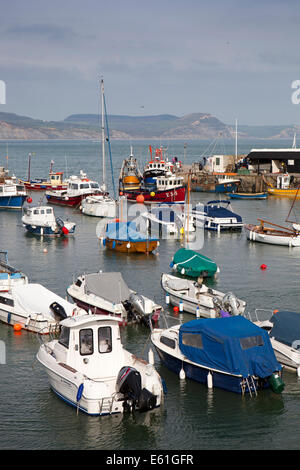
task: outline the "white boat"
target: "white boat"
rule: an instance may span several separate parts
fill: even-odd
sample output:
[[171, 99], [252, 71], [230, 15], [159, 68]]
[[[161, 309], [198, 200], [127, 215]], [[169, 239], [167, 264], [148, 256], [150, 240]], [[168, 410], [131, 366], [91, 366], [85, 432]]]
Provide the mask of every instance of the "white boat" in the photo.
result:
[[39, 207], [26, 208], [24, 215], [22, 217], [22, 222], [27, 231], [35, 235], [58, 236], [66, 236], [75, 232], [76, 224], [67, 220], [62, 220], [61, 218], [55, 217], [55, 215], [52, 207], [46, 206], [37, 206]]
[[9, 265], [8, 260], [8, 252], [5, 250], [0, 250], [0, 293], [5, 292], [9, 292], [13, 286], [27, 284], [28, 282], [28, 278], [25, 274], [20, 271]]
[[37, 355], [37, 359], [44, 367], [48, 376], [51, 388], [64, 401], [85, 413], [98, 416], [137, 410], [141, 412], [150, 410], [161, 405], [163, 398], [163, 387], [161, 378], [152, 365], [143, 360], [138, 358], [123, 348], [120, 338], [118, 319], [101, 315], [85, 315], [65, 319], [60, 323], [61, 333], [58, 339], [42, 344]]
[[17, 324], [26, 330], [37, 333], [46, 334], [56, 329], [58, 323], [61, 319], [74, 314], [80, 312], [76, 305], [72, 304], [41, 285], [34, 283], [18, 283], [20, 284], [13, 283], [8, 291], [1, 291], [0, 302], [0, 321], [13, 326]]
[[92, 313], [112, 315], [119, 319], [120, 324], [125, 324], [138, 322], [142, 322], [148, 325], [150, 319], [157, 321], [163, 308], [150, 299], [130, 289], [119, 272], [97, 272], [99, 273], [84, 274], [79, 276], [74, 283], [67, 288], [67, 293], [78, 306]]
[[207, 230], [221, 231], [226, 230], [241, 230], [243, 227], [242, 217], [239, 215], [233, 212], [230, 201], [226, 200], [215, 200], [207, 202], [203, 207], [202, 203], [200, 209], [196, 206], [194, 207], [192, 212], [194, 216], [194, 221], [196, 226], [204, 227]]
[[[101, 187], [103, 194], [101, 195], [95, 195], [89, 196], [83, 199], [81, 206], [81, 211], [86, 215], [97, 217], [113, 218], [117, 217], [118, 206], [118, 202], [114, 199], [109, 196], [106, 191], [106, 177], [105, 154], [105, 130], [104, 126], [105, 122], [104, 116], [105, 112], [104, 91], [104, 83], [102, 78], [101, 80], [102, 122], [102, 161], [103, 181]], [[109, 142], [109, 138], [107, 135], [107, 139]]]
[[[291, 370], [296, 371], [298, 376], [300, 376], [300, 313], [288, 311], [275, 311], [260, 309], [256, 309], [254, 315], [248, 314], [251, 321], [268, 332], [272, 346], [274, 350], [277, 360], [284, 366]], [[261, 319], [267, 315], [268, 319]]]
[[207, 385], [211, 389], [216, 387], [243, 395], [247, 393], [255, 396], [259, 390], [270, 387], [276, 393], [281, 393], [284, 388], [284, 384], [280, 378], [282, 368], [281, 364], [277, 361], [267, 332], [255, 325], [241, 315], [224, 318], [212, 318], [196, 319], [183, 324], [178, 324], [172, 327], [152, 329], [151, 340], [163, 365], [177, 374], [181, 379], [188, 378]]
[[208, 287], [202, 283], [202, 279], [194, 281], [177, 277], [169, 274], [163, 273], [161, 279], [161, 285], [166, 295], [166, 302], [179, 307], [179, 310], [194, 314], [198, 317], [210, 318], [214, 318], [231, 315], [243, 315], [246, 306], [246, 302], [237, 298], [233, 293], [229, 292], [225, 294], [221, 292]]
[[[295, 228], [282, 227], [272, 223], [259, 219], [261, 223], [258, 225], [249, 224], [245, 224], [245, 228], [247, 239], [250, 241], [257, 242], [274, 245], [278, 245], [292, 247], [300, 247], [300, 231]], [[269, 226], [265, 226], [266, 222]]]

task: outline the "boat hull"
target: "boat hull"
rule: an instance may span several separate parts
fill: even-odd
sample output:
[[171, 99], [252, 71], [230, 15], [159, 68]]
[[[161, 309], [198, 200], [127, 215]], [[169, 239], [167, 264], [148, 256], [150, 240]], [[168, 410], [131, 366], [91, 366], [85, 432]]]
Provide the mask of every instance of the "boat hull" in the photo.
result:
[[248, 200], [251, 199], [267, 199], [268, 195], [268, 193], [232, 193], [228, 196], [232, 199]]
[[148, 191], [137, 191], [125, 192], [121, 194], [126, 197], [129, 202], [137, 202], [136, 199], [139, 195], [143, 195], [144, 199], [144, 204], [159, 204], [163, 203], [170, 204], [182, 204], [185, 202], [186, 190], [185, 186], [181, 186], [170, 190], [164, 191], [160, 190]]
[[158, 246], [158, 242], [149, 240], [149, 241], [130, 242], [126, 241], [114, 240], [106, 238], [105, 240], [105, 245], [108, 249], [124, 253], [150, 253], [154, 251]]
[[0, 310], [0, 321], [5, 324], [14, 327], [14, 325], [21, 325], [22, 329], [30, 332], [42, 334], [48, 334], [52, 331], [55, 331], [57, 325], [56, 322], [50, 322], [44, 319], [39, 319], [37, 315], [32, 315], [32, 317], [26, 316], [28, 317], [13, 312], [7, 311], [2, 308]]
[[0, 199], [0, 209], [21, 209], [25, 201], [27, 196], [25, 195], [17, 195], [13, 196], [1, 196]]
[[[213, 387], [221, 388], [221, 389], [239, 394], [243, 393], [241, 384], [242, 382], [242, 377], [223, 373], [219, 371], [212, 371], [209, 369], [202, 367], [191, 362], [186, 361], [181, 358], [170, 355], [155, 345], [155, 348], [163, 365], [178, 375], [183, 367], [183, 369], [187, 378], [203, 384], [207, 384], [209, 371], [212, 375]], [[255, 384], [257, 389], [259, 388], [258, 380], [255, 380]], [[247, 388], [244, 391], [244, 393], [250, 392]]]
[[300, 192], [299, 192], [298, 191], [298, 189], [282, 189], [272, 188], [268, 188], [268, 194], [271, 195], [285, 197], [293, 197], [297, 199], [300, 199]]
[[[61, 231], [55, 232], [51, 227], [47, 226], [35, 226], [28, 224], [24, 224], [26, 230], [30, 233], [34, 235], [43, 236], [57, 237], [62, 236], [67, 236], [67, 234], [65, 234]], [[72, 229], [68, 230], [68, 234], [72, 234], [71, 235], [75, 233], [75, 225]]]
[[72, 196], [67, 196], [51, 195], [47, 195], [47, 202], [53, 204], [64, 206], [75, 207], [79, 206], [81, 204], [82, 200], [88, 196], [93, 195], [91, 194], [84, 194], [86, 195]]

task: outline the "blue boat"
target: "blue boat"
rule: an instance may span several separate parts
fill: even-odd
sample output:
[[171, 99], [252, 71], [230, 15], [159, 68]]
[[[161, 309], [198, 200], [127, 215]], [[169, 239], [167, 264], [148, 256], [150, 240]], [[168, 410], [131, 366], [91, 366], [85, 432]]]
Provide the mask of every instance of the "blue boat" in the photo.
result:
[[27, 197], [26, 189], [25, 189], [24, 185], [18, 184], [13, 181], [6, 180], [6, 183], [0, 183], [0, 209], [21, 209]]
[[240, 394], [248, 393], [252, 395], [263, 389], [271, 387], [274, 392], [281, 393], [284, 388], [284, 384], [281, 379], [281, 373], [282, 367], [276, 358], [267, 332], [242, 316], [231, 316], [223, 318], [216, 318], [198, 319], [166, 329], [152, 329], [151, 340], [163, 364], [182, 378], [186, 377], [201, 383], [205, 383], [210, 388], [215, 387]]
[[261, 192], [259, 193], [234, 193], [234, 192], [229, 194], [229, 197], [232, 199], [248, 200], [249, 199], [267, 199], [268, 195], [268, 193]]

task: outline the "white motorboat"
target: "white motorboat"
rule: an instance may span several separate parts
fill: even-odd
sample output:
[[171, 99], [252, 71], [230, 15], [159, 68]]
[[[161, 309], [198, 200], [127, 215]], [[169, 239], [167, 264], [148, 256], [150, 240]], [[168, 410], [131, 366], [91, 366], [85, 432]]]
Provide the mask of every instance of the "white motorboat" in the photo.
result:
[[[288, 311], [272, 311], [261, 309], [256, 309], [254, 315], [248, 314], [251, 321], [268, 332], [272, 346], [278, 361], [284, 366], [297, 372], [298, 376], [300, 376], [300, 313]], [[268, 319], [262, 319], [263, 316], [268, 316]]]
[[123, 348], [120, 337], [119, 327], [117, 318], [100, 315], [89, 315], [85, 315], [68, 318], [60, 322], [61, 330], [60, 337], [40, 346], [37, 356], [38, 361], [44, 366], [52, 389], [61, 399], [85, 413], [96, 416], [137, 410], [141, 412], [150, 410], [161, 405], [163, 398], [163, 386], [161, 378], [152, 365], [144, 360], [138, 358]]
[[243, 227], [242, 217], [239, 215], [233, 212], [230, 201], [224, 200], [215, 200], [207, 202], [203, 207], [202, 203], [200, 209], [195, 206], [192, 212], [194, 216], [195, 225], [203, 227], [207, 230], [221, 231], [226, 230], [241, 230]]
[[150, 319], [157, 321], [162, 310], [161, 306], [157, 304], [152, 300], [130, 289], [119, 272], [97, 272], [99, 273], [84, 274], [79, 276], [74, 283], [67, 288], [67, 293], [78, 306], [92, 313], [101, 314], [112, 315], [119, 319], [120, 323], [123, 324], [142, 322], [148, 325]]
[[81, 169], [80, 176], [72, 175], [68, 180], [68, 188], [61, 190], [50, 190], [45, 192], [46, 197], [48, 202], [54, 204], [72, 207], [78, 207], [82, 204], [83, 199], [91, 195], [102, 195], [104, 194], [100, 187], [99, 183], [95, 181], [90, 180], [85, 173]]
[[171, 206], [166, 205], [152, 206], [150, 211], [146, 211], [141, 214], [141, 217], [147, 221], [147, 228], [152, 233], [160, 233], [161, 236], [172, 235], [180, 235], [188, 232], [190, 233], [195, 232], [194, 217], [192, 213], [188, 214], [181, 204], [175, 204]]
[[94, 196], [89, 196], [83, 199], [81, 206], [81, 210], [83, 214], [96, 217], [111, 218], [116, 218], [118, 214], [118, 205], [117, 201], [108, 196], [96, 195]]
[[47, 334], [56, 329], [58, 322], [65, 317], [81, 313], [76, 305], [72, 304], [41, 285], [33, 283], [20, 283], [18, 284], [13, 283], [8, 291], [1, 291], [0, 302], [0, 321], [12, 326], [19, 325], [23, 329], [36, 333]]
[[8, 171], [4, 167], [0, 167], [0, 209], [21, 209], [27, 197], [27, 192], [24, 184], [18, 182], [17, 178], [14, 176], [9, 176]]
[[46, 206], [39, 206], [37, 207], [27, 208], [22, 218], [23, 225], [29, 233], [42, 236], [44, 235], [49, 236], [66, 236], [75, 232], [76, 224], [67, 220], [62, 220], [61, 218], [55, 217], [55, 215], [52, 207]]
[[179, 310], [194, 314], [198, 317], [213, 318], [229, 315], [243, 315], [246, 306], [246, 302], [237, 298], [233, 293], [229, 292], [225, 294], [221, 292], [208, 287], [202, 283], [202, 279], [196, 281], [180, 278], [169, 274], [163, 273], [161, 279], [161, 285], [166, 294], [167, 303], [178, 306]]

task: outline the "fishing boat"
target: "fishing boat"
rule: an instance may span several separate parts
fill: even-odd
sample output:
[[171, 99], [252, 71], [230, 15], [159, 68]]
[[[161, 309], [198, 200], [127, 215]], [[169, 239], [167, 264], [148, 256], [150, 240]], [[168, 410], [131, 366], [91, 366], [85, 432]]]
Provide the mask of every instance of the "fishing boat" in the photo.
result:
[[98, 194], [102, 195], [104, 194], [100, 187], [98, 182], [90, 180], [84, 172], [80, 171], [80, 176], [72, 175], [68, 180], [68, 188], [64, 190], [56, 190], [46, 191], [45, 195], [49, 203], [54, 204], [72, 207], [79, 207], [83, 199], [89, 196]]
[[31, 191], [59, 190], [63, 190], [67, 189], [68, 185], [68, 181], [63, 179], [63, 172], [54, 172], [53, 169], [54, 162], [55, 161], [51, 160], [50, 165], [49, 175], [48, 179], [46, 178], [39, 178], [31, 179], [31, 154], [29, 154], [28, 161], [28, 173], [27, 180], [18, 179], [20, 183], [24, 184], [25, 188]]
[[139, 191], [141, 187], [141, 183], [143, 177], [138, 165], [137, 159], [133, 156], [133, 149], [131, 146], [131, 152], [128, 158], [123, 160], [120, 172], [119, 179], [119, 192], [121, 196], [126, 192], [127, 193]]
[[27, 284], [28, 282], [28, 277], [23, 273], [19, 270], [13, 267], [9, 263], [8, 258], [8, 254], [7, 250], [0, 250], [0, 293], [5, 292], [9, 292], [12, 287], [13, 286]]
[[0, 209], [21, 209], [27, 197], [26, 187], [22, 184], [18, 183], [17, 179], [13, 176], [9, 176], [8, 171], [4, 167], [0, 167]]
[[22, 221], [23, 225], [28, 232], [35, 235], [44, 236], [67, 236], [75, 233], [76, 224], [67, 220], [63, 220], [55, 215], [52, 207], [46, 206], [37, 206], [39, 207], [26, 208], [24, 215], [22, 217]]
[[247, 200], [253, 200], [251, 199], [258, 200], [267, 199], [268, 197], [268, 192], [249, 193], [245, 193], [233, 192], [229, 194], [229, 197], [232, 199]]
[[161, 277], [161, 284], [162, 288], [166, 294], [166, 303], [179, 307], [179, 311], [187, 312], [196, 315], [197, 317], [214, 318], [231, 315], [243, 315], [246, 306], [246, 302], [238, 298], [231, 292], [225, 293], [215, 290], [203, 284], [203, 280], [201, 277], [196, 281], [181, 278], [164, 272]]
[[125, 350], [120, 340], [120, 334], [118, 322], [116, 318], [99, 315], [85, 315], [69, 318], [60, 322], [61, 331], [60, 338], [41, 344], [37, 354], [37, 359], [45, 369], [49, 380], [51, 389], [65, 402], [88, 415], [98, 416], [137, 411], [142, 412], [151, 410], [161, 405], [163, 398], [163, 387], [162, 380], [153, 365]]
[[144, 234], [137, 230], [135, 222], [131, 221], [132, 222], [113, 222], [107, 223], [105, 233], [103, 240], [103, 245], [108, 249], [126, 253], [152, 253], [159, 245], [159, 239], [148, 235], [147, 233]]
[[[105, 150], [105, 144], [106, 140], [109, 144], [109, 136], [105, 102], [104, 89], [104, 82], [102, 78], [100, 83], [101, 89], [102, 117], [102, 124], [101, 128], [102, 134], [102, 177], [103, 179], [101, 187], [103, 194], [94, 195], [85, 197], [82, 201], [82, 203], [80, 208], [83, 214], [96, 217], [100, 217], [113, 218], [117, 217], [118, 204], [116, 200], [109, 196], [107, 192], [106, 179]], [[105, 120], [107, 125], [107, 137], [105, 134]], [[113, 169], [112, 171], [112, 182], [114, 187]], [[112, 168], [112, 160], [111, 163], [111, 170]], [[110, 151], [110, 144], [109, 149]], [[111, 154], [110, 157], [111, 160]]]
[[36, 333], [47, 334], [56, 329], [59, 321], [68, 316], [72, 316], [79, 309], [73, 304], [72, 304], [41, 285], [36, 283], [22, 282], [11, 284], [10, 290], [5, 291], [1, 291], [0, 302], [0, 321], [12, 326], [19, 325], [22, 329]]
[[195, 225], [198, 226], [199, 225], [207, 230], [221, 231], [226, 230], [241, 230], [243, 227], [242, 217], [232, 211], [231, 205], [229, 200], [214, 200], [207, 202], [203, 207], [201, 203], [201, 207], [200, 210], [195, 206], [192, 211], [194, 216]]
[[282, 366], [276, 359], [268, 333], [242, 316], [231, 316], [227, 318], [206, 318], [193, 320], [183, 324], [178, 324], [172, 327], [163, 329], [154, 327], [151, 334], [151, 340], [163, 365], [183, 378], [187, 378], [205, 384], [210, 388], [215, 387], [240, 394], [256, 395], [259, 390], [270, 387], [275, 393], [281, 393], [285, 387], [281, 377]]
[[297, 372], [297, 375], [300, 376], [300, 341], [299, 337], [300, 325], [300, 313], [291, 311], [283, 311], [279, 310], [270, 311], [268, 319], [263, 320], [258, 318], [263, 315], [264, 317], [266, 310], [256, 309], [254, 319], [250, 318], [255, 324], [268, 332], [272, 346], [274, 350], [277, 359], [281, 364], [287, 368]]
[[120, 324], [125, 325], [132, 323], [145, 323], [147, 326], [150, 320], [157, 321], [162, 310], [162, 307], [143, 295], [129, 288], [120, 272], [97, 272], [99, 273], [86, 274], [80, 275], [67, 289], [67, 294], [79, 307], [96, 314], [100, 314], [111, 315], [119, 319]]
[[180, 248], [174, 255], [172, 260], [170, 264], [170, 267], [179, 274], [189, 277], [195, 278], [204, 277], [216, 277], [220, 270], [216, 263], [209, 258], [195, 251], [188, 249], [184, 248]]
[[[120, 186], [120, 194], [124, 195], [129, 202], [140, 202], [146, 204], [159, 204], [163, 203], [172, 204], [182, 204], [185, 202], [186, 190], [183, 177], [175, 173], [173, 165], [172, 165], [165, 161], [161, 149], [159, 153], [155, 152], [155, 158], [151, 155], [151, 159], [146, 166], [138, 189], [134, 190], [131, 188], [129, 191], [125, 189], [125, 185]], [[124, 181], [124, 168], [122, 165], [122, 168], [119, 180]]]

